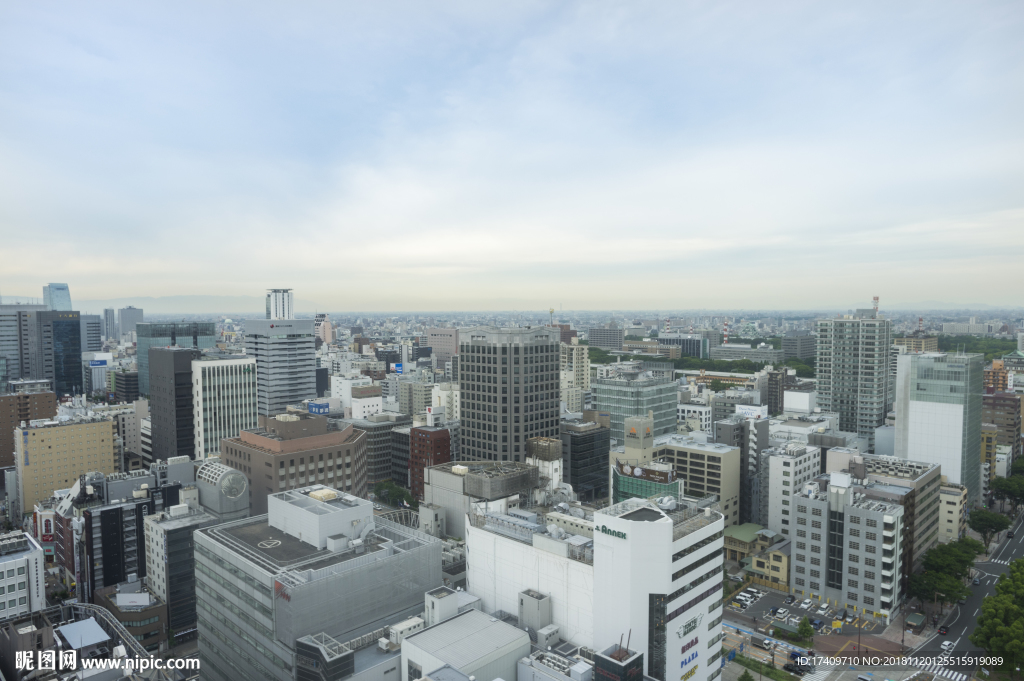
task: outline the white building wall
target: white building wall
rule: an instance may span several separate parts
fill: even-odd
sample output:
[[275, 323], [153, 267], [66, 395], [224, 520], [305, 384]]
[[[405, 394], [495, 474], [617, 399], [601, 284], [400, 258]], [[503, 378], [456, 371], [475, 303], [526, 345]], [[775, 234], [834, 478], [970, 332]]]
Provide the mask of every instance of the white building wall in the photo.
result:
[[370, 386], [374, 384], [371, 378], [364, 376], [357, 377], [335, 376], [331, 376], [330, 390], [332, 398], [339, 398], [343, 409], [352, 407], [352, 388], [355, 386]]
[[197, 459], [220, 455], [220, 440], [239, 436], [240, 430], [258, 427], [258, 408], [257, 373], [255, 357], [219, 360], [193, 360], [192, 365], [193, 423]]
[[460, 401], [460, 390], [457, 383], [442, 383], [435, 384], [432, 390], [432, 406], [437, 406], [444, 407], [445, 415], [448, 420], [459, 420], [461, 410]]
[[689, 418], [693, 418], [697, 419], [700, 425], [700, 430], [707, 433], [712, 433], [712, 415], [713, 411], [712, 406], [688, 403], [681, 403], [677, 405], [677, 421], [684, 421]]
[[795, 518], [796, 514], [792, 497], [803, 488], [804, 483], [816, 477], [820, 470], [820, 448], [807, 445], [805, 453], [799, 455], [773, 454], [768, 459], [769, 475], [769, 488], [768, 523], [767, 528], [790, 538], [794, 537]]
[[0, 617], [6, 618], [40, 610], [47, 607], [45, 596], [45, 571], [44, 551], [35, 538], [25, 534], [29, 543], [29, 550], [6, 556], [0, 556], [0, 586], [4, 586], [4, 592], [0, 599]]
[[381, 413], [383, 409], [383, 402], [381, 396], [363, 398], [351, 398], [351, 418], [366, 419], [371, 415]]
[[468, 554], [467, 591], [481, 599], [485, 613], [500, 609], [512, 613], [518, 613], [518, 594], [525, 589], [533, 589], [550, 596], [552, 604], [552, 622], [559, 627], [562, 638], [574, 644], [594, 647], [594, 567], [481, 529], [475, 528], [467, 520], [465, 528]]
[[[635, 522], [597, 512], [594, 525], [625, 534], [625, 538], [595, 531], [595, 592], [606, 596], [595, 598], [595, 621], [594, 648], [599, 649], [618, 642], [622, 631], [632, 629], [631, 649], [645, 652], [645, 673], [651, 673], [648, 664], [649, 594], [671, 594], [708, 572], [722, 570], [723, 562], [721, 555], [672, 579], [673, 574], [724, 548], [724, 539], [719, 539], [673, 562], [672, 555], [724, 530], [724, 519], [716, 511], [714, 522], [673, 541], [673, 521]], [[713, 624], [722, 614], [722, 589], [718, 590], [667, 621], [666, 668], [669, 678], [698, 669], [688, 681], [704, 681], [720, 667], [719, 661], [707, 662], [721, 650], [721, 642], [708, 646], [721, 632], [721, 622]], [[666, 613], [671, 613], [721, 582], [720, 578], [711, 578], [666, 604]], [[695, 630], [686, 633], [685, 626], [696, 620]], [[697, 643], [683, 653], [683, 646], [695, 639]], [[683, 665], [694, 653], [698, 657]]]
[[[896, 442], [896, 455], [909, 460], [924, 461], [941, 465], [942, 473], [951, 483], [960, 484], [962, 480], [963, 418], [963, 405], [912, 401], [897, 419]], [[905, 434], [905, 441], [900, 442], [901, 433]], [[906, 424], [905, 429], [900, 426]]]

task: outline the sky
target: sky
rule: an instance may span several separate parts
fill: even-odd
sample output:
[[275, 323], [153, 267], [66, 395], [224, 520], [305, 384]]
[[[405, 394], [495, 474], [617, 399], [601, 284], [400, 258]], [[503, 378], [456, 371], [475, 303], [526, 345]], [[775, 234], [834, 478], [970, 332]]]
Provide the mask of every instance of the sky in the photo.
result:
[[0, 294], [38, 297], [45, 282], [68, 282], [74, 299], [203, 295], [258, 296], [268, 287], [290, 287], [301, 300], [326, 310], [641, 309], [743, 308], [818, 309], [880, 299], [897, 306], [922, 300], [1020, 306], [1024, 252], [1024, 5], [1019, 2], [558, 2], [324, 2], [26, 3], [2, 0], [0, 4]]

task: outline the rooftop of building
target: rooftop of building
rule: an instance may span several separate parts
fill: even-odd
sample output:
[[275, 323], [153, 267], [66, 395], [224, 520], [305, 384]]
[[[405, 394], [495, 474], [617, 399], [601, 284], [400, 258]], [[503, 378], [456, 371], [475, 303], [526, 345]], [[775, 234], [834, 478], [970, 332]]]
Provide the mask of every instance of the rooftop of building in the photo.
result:
[[[848, 507], [873, 512], [891, 514], [902, 512], [902, 504], [872, 498], [871, 492], [872, 488], [883, 491], [882, 487], [894, 487], [896, 486], [880, 485], [876, 486], [856, 484], [848, 473], [838, 472], [821, 474], [806, 484], [802, 489], [794, 491], [794, 496], [821, 501], [828, 501], [828, 487], [845, 487], [852, 493], [853, 501]], [[912, 491], [908, 488], [902, 488], [904, 493]]]
[[[678, 433], [669, 433], [661, 435], [654, 436], [653, 447], [675, 447], [683, 449], [718, 455], [726, 454], [734, 451], [739, 453], [739, 449], [725, 444], [705, 442], [690, 435]], [[611, 450], [618, 453], [624, 453], [625, 445], [619, 445]]]
[[725, 527], [724, 531], [724, 535], [737, 541], [745, 543], [751, 543], [756, 541], [759, 532], [765, 528], [755, 523], [744, 523], [739, 525], [733, 525]]
[[[518, 475], [535, 467], [534, 465], [523, 462], [495, 461], [457, 461], [431, 466], [432, 470], [439, 470], [458, 475], [470, 475], [491, 478], [499, 478], [507, 476]], [[460, 468], [465, 470], [460, 472]]]
[[99, 604], [105, 607], [113, 613], [141, 612], [155, 608], [163, 607], [165, 604], [161, 598], [147, 586], [144, 582], [133, 575], [129, 575], [129, 580], [116, 585], [95, 589], [95, 595], [103, 600]]
[[146, 516], [146, 522], [151, 522], [160, 526], [164, 532], [168, 532], [183, 528], [192, 527], [207, 522], [217, 522], [216, 518], [208, 513], [203, 508], [196, 508], [188, 507], [186, 512], [179, 515], [171, 515], [170, 509], [166, 509], [160, 513]]
[[675, 496], [653, 497], [647, 499], [635, 498], [626, 500], [599, 510], [595, 514], [595, 521], [599, 520], [598, 516], [604, 515], [642, 522], [657, 522], [663, 519], [671, 521], [673, 525], [673, 541], [724, 518], [719, 509], [716, 495], [708, 495], [703, 497]]
[[104, 422], [114, 423], [110, 415], [102, 414], [90, 414], [77, 414], [72, 417], [60, 420], [45, 419], [41, 419], [29, 421], [27, 425], [19, 425], [14, 430], [32, 430], [63, 427], [97, 423]]
[[530, 638], [528, 633], [497, 618], [475, 609], [470, 610], [407, 637], [406, 641], [443, 662], [457, 668], [464, 668], [509, 646], [520, 645], [530, 646]]
[[22, 557], [26, 554], [37, 550], [41, 550], [41, 547], [33, 536], [19, 530], [11, 532], [0, 534], [0, 562], [4, 562], [13, 559]]

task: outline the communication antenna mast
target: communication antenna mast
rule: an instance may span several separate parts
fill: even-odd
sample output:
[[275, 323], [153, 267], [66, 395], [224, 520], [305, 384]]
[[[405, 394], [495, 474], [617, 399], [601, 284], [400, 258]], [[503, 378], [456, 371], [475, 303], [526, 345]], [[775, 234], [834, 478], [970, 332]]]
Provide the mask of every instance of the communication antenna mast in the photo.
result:
[[724, 323], [724, 334], [723, 345], [727, 345], [729, 337], [729, 323], [727, 319]]
[[879, 297], [874, 295], [873, 300], [873, 307], [874, 311], [877, 315], [879, 307]]
[[919, 317], [918, 325], [918, 329], [919, 333], [923, 333], [923, 317]]
[[550, 307], [549, 312], [549, 322], [552, 327], [553, 325], [553, 315], [554, 309]]

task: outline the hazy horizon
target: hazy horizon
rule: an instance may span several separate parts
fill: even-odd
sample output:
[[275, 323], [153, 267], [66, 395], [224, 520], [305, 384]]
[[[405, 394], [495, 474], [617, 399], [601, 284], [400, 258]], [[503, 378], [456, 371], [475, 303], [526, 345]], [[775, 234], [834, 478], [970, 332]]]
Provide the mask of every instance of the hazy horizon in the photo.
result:
[[521, 3], [514, 5], [315, 2], [297, 6], [192, 2], [164, 5], [117, 2], [103, 6], [9, 3], [0, 10], [0, 226], [3, 239], [0, 295], [38, 297], [47, 282], [68, 282], [75, 301], [203, 295], [259, 298], [266, 287], [289, 286], [303, 303], [324, 310], [651, 309], [842, 309], [869, 306], [875, 294], [892, 310], [931, 301], [958, 307], [1018, 305], [1024, 240], [1024, 5], [1009, 2], [828, 5], [800, 3]]

